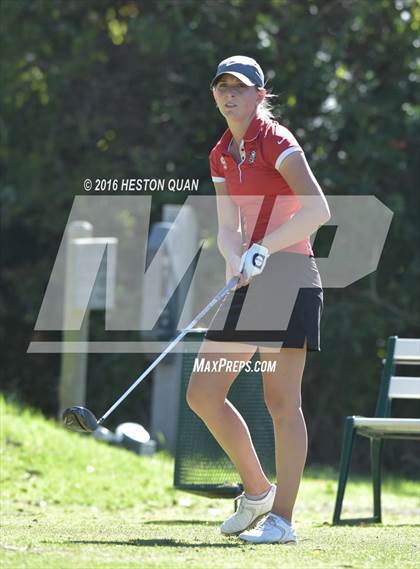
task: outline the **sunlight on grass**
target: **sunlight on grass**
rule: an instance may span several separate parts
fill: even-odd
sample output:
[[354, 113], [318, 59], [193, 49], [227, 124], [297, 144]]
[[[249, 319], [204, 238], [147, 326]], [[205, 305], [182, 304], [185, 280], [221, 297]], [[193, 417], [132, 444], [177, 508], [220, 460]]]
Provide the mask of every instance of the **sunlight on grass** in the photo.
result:
[[[169, 454], [161, 452], [152, 457], [144, 457], [97, 441], [91, 437], [68, 432], [55, 422], [44, 418], [38, 413], [0, 400], [1, 415], [2, 553], [4, 567], [62, 568], [73, 567], [185, 567], [240, 567], [244, 569], [259, 567], [379, 567], [412, 568], [418, 564], [417, 536], [419, 521], [418, 486], [414, 481], [386, 478], [383, 490], [383, 526], [375, 525], [360, 527], [331, 527], [332, 510], [335, 498], [337, 475], [331, 468], [307, 468], [296, 507], [295, 521], [300, 539], [298, 548], [244, 545], [235, 538], [226, 539], [219, 534], [219, 523], [234, 510], [231, 501], [205, 498], [177, 491], [173, 487], [173, 459]], [[359, 478], [349, 483], [343, 515], [370, 515], [372, 502], [369, 481]]]

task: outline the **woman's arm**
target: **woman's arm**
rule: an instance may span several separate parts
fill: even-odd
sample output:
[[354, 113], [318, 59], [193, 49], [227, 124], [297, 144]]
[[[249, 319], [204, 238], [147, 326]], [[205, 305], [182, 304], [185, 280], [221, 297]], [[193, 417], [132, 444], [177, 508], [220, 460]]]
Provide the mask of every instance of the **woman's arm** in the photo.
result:
[[220, 252], [229, 264], [232, 260], [242, 255], [242, 237], [240, 223], [240, 214], [238, 206], [233, 202], [228, 193], [225, 182], [214, 183], [216, 192], [216, 196], [218, 220], [218, 231], [217, 242]]
[[[219, 249], [226, 262], [226, 281], [228, 282], [232, 277], [240, 274], [239, 270], [243, 251], [243, 244], [240, 220], [240, 213], [239, 208], [232, 200], [227, 191], [226, 182], [214, 183], [216, 193], [218, 220], [218, 234], [217, 241]], [[245, 282], [241, 274], [241, 277], [236, 288], [244, 286]]]
[[267, 247], [270, 254], [279, 251], [304, 239], [313, 233], [331, 217], [329, 208], [326, 199], [307, 162], [303, 152], [295, 152], [286, 157], [279, 167], [279, 171], [301, 203], [301, 207], [292, 218], [283, 225], [266, 236], [260, 243]]

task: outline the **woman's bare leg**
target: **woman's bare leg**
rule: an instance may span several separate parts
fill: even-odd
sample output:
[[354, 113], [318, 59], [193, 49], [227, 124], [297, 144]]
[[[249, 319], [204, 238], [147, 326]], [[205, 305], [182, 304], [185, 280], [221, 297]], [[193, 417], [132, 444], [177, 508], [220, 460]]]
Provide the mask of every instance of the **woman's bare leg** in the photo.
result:
[[277, 485], [277, 491], [272, 511], [289, 520], [292, 520], [293, 510], [304, 468], [307, 452], [307, 434], [305, 422], [301, 407], [301, 384], [306, 358], [306, 342], [304, 348], [300, 349], [281, 348], [279, 352], [270, 351], [270, 349], [259, 348], [261, 360], [276, 361], [276, 372], [263, 372], [265, 398], [268, 409], [273, 419], [276, 453]]
[[[239, 374], [238, 372], [223, 371], [219, 373], [193, 372], [191, 376], [187, 392], [187, 401], [192, 410], [202, 419], [220, 445], [228, 455], [239, 472], [246, 493], [250, 495], [257, 495], [262, 493], [269, 487], [270, 483], [263, 471], [251, 439], [249, 430], [243, 418], [238, 411], [226, 397], [231, 386]], [[221, 357], [235, 361], [247, 361], [255, 354], [256, 348], [249, 345], [244, 345], [235, 344], [231, 352], [228, 351], [226, 344], [204, 340], [197, 358], [203, 358], [208, 362], [219, 361]], [[221, 349], [216, 354], [215, 349]]]

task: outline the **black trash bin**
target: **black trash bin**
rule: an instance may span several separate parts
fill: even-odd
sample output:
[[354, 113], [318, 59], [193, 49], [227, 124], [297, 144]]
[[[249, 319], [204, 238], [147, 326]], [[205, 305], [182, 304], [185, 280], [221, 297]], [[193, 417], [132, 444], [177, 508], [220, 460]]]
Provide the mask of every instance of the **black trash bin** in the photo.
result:
[[[243, 490], [239, 475], [232, 463], [200, 418], [190, 409], [186, 401], [186, 392], [196, 353], [185, 352], [183, 356], [181, 385], [178, 420], [174, 478], [174, 488], [209, 497], [220, 498], [233, 498], [239, 495]], [[267, 476], [273, 481], [276, 475], [275, 468], [274, 434], [272, 421], [264, 401], [261, 372], [243, 370], [235, 381], [229, 392], [229, 399], [238, 409], [247, 423], [262, 466]], [[186, 341], [202, 342], [205, 329], [198, 329], [190, 332], [186, 337]], [[252, 361], [259, 357], [256, 353]], [[208, 378], [211, 382], [211, 372]]]

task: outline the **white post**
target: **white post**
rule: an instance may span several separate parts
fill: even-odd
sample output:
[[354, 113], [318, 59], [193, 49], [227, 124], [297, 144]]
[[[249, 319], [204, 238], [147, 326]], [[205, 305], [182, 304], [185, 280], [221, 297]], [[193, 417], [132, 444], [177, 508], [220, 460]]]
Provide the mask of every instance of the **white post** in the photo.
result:
[[[75, 221], [68, 226], [66, 238], [66, 257], [64, 303], [63, 310], [63, 342], [70, 341], [86, 341], [88, 337], [89, 315], [88, 309], [79, 330], [69, 330], [80, 317], [80, 308], [74, 307], [74, 290], [76, 277], [74, 269], [74, 249], [72, 245], [74, 239], [92, 237], [93, 227], [88, 221]], [[59, 388], [59, 415], [60, 419], [65, 408], [75, 405], [85, 405], [86, 389], [87, 353], [64, 353], [61, 358], [61, 368]]]
[[[163, 435], [165, 449], [166, 448], [172, 452], [176, 451], [177, 425], [182, 367], [182, 354], [174, 353], [168, 358], [163, 359], [154, 372], [152, 388], [151, 415], [151, 435], [153, 439], [160, 441]], [[185, 258], [192, 258], [196, 250], [197, 234], [197, 226], [193, 210], [187, 206], [166, 205], [163, 209], [163, 221], [173, 222], [181, 208], [188, 218], [188, 222], [182, 225], [177, 246]], [[170, 250], [170, 262], [174, 265], [174, 269], [177, 274], [183, 268], [180, 255], [172, 254]], [[190, 321], [194, 318], [190, 304], [185, 303], [184, 316]]]

